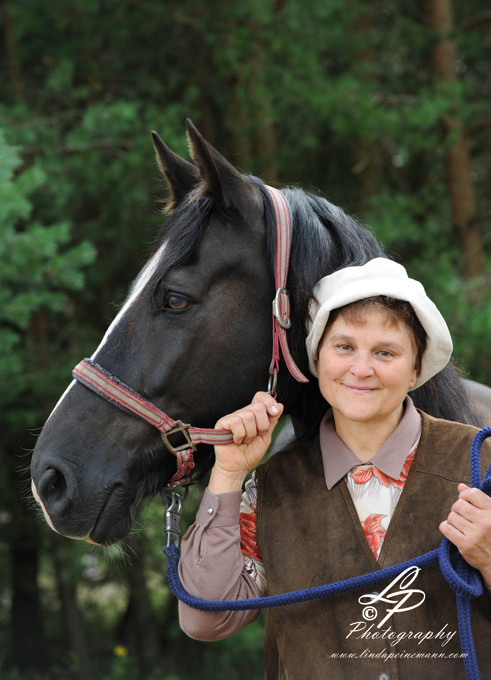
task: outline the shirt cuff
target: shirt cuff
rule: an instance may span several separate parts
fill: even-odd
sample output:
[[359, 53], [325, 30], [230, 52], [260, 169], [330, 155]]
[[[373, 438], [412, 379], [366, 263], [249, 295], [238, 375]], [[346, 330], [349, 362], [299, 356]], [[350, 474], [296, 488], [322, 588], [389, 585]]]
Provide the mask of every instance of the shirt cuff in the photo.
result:
[[242, 492], [239, 490], [215, 495], [206, 488], [203, 495], [196, 517], [196, 522], [202, 526], [212, 528], [226, 526], [238, 525], [239, 521], [240, 507]]

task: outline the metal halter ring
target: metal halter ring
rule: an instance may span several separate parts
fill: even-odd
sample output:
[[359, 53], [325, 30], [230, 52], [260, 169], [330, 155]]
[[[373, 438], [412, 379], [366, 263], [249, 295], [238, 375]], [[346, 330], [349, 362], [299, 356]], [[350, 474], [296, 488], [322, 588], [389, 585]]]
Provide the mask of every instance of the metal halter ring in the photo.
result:
[[[290, 312], [289, 294], [288, 290], [284, 287], [279, 287], [276, 292], [276, 294], [272, 304], [273, 306], [273, 314], [281, 328], [286, 330], [291, 327]], [[285, 297], [285, 314], [286, 318], [281, 317], [281, 297], [283, 294]]]
[[276, 397], [277, 390], [278, 372], [276, 368], [275, 369], [274, 367], [273, 372], [269, 377], [268, 382], [267, 392], [273, 396], [274, 397]]

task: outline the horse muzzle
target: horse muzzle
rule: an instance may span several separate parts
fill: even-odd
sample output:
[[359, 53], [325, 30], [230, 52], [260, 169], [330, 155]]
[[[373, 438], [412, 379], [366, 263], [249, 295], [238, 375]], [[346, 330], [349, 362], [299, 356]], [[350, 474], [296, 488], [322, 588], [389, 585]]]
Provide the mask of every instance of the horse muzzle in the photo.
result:
[[47, 522], [52, 529], [65, 537], [82, 540], [101, 545], [109, 545], [125, 537], [131, 528], [131, 517], [129, 495], [122, 483], [117, 483], [97, 493], [92, 490], [89, 503], [77, 485], [73, 472], [68, 468], [61, 471], [59, 467], [47, 466], [38, 477], [34, 476], [31, 484], [33, 496], [41, 508]]

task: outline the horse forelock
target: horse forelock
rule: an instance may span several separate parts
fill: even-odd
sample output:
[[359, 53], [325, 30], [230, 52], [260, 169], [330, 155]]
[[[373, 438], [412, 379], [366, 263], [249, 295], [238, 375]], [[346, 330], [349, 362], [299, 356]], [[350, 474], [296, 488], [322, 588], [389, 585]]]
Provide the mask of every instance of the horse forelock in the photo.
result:
[[[150, 303], [154, 292], [160, 283], [173, 269], [188, 262], [198, 246], [204, 230], [209, 222], [212, 206], [212, 202], [205, 198], [185, 201], [174, 210], [167, 218], [156, 238], [153, 245], [151, 258], [138, 277], [127, 300], [132, 297], [132, 291], [142, 301]], [[141, 277], [141, 285], [138, 286], [138, 282]], [[146, 277], [143, 273], [147, 270]]]

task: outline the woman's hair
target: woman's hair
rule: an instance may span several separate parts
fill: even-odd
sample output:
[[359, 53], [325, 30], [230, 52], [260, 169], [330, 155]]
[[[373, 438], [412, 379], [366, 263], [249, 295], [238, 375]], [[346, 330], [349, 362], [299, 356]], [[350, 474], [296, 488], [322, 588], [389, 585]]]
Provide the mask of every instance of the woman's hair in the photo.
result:
[[421, 360], [426, 348], [427, 339], [427, 335], [421, 323], [409, 302], [383, 295], [380, 295], [361, 299], [338, 308], [331, 311], [319, 345], [319, 348], [327, 331], [340, 315], [349, 322], [356, 324], [363, 323], [365, 310], [370, 307], [376, 307], [384, 310], [387, 314], [389, 324], [396, 326], [402, 322], [409, 329], [416, 352], [416, 367], [419, 374], [421, 367]]

